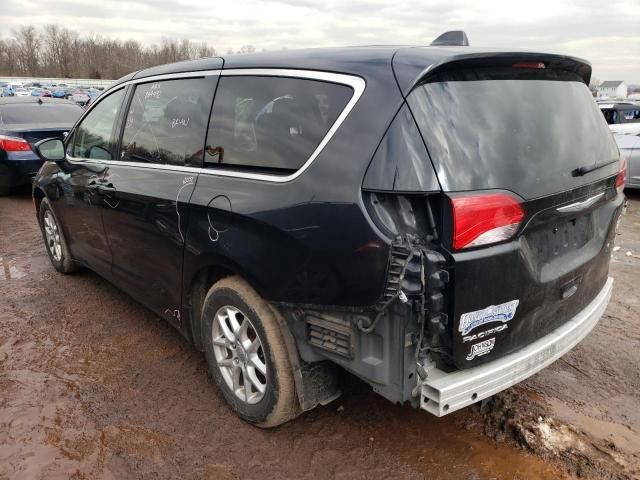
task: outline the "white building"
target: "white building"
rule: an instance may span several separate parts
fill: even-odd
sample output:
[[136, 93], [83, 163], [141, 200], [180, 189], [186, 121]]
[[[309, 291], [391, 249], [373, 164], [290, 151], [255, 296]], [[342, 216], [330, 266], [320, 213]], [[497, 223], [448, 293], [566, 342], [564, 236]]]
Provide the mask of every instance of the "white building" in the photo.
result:
[[624, 81], [605, 81], [599, 85], [597, 91], [597, 97], [600, 98], [625, 99], [627, 96], [627, 87]]

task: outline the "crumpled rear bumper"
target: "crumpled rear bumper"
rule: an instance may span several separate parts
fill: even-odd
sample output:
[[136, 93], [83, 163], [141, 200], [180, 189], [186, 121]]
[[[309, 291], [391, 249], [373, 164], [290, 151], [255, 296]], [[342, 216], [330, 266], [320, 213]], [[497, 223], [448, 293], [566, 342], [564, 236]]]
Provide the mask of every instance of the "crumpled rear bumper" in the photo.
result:
[[435, 368], [428, 371], [428, 375], [421, 386], [420, 408], [438, 416], [442, 416], [479, 401], [520, 382], [549, 365], [573, 348], [577, 344], [593, 329], [606, 309], [612, 292], [613, 278], [609, 277], [598, 295], [579, 313], [556, 330], [518, 351], [478, 367], [447, 373]]

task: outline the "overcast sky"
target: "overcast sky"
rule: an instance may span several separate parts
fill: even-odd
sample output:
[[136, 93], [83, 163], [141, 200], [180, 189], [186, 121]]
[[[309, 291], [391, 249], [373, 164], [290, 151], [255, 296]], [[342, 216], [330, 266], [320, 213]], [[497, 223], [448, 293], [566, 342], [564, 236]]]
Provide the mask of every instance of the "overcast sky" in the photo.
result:
[[179, 0], [138, 1], [134, 0], [11, 0], [0, 12], [0, 36], [9, 37], [13, 28], [26, 24], [41, 25], [56, 23], [75, 30], [82, 35], [101, 35], [122, 39], [133, 38], [146, 44], [157, 43], [163, 38], [187, 38], [193, 41], [207, 43], [221, 53], [250, 44], [262, 49], [378, 44], [426, 44], [444, 30], [461, 29], [466, 31], [472, 45], [520, 48], [565, 53], [585, 58], [594, 64], [594, 78], [601, 80], [624, 80], [628, 83], [640, 84], [640, 0], [533, 0], [525, 2], [513, 0], [300, 0], [261, 1], [257, 0], [217, 0], [211, 1]]

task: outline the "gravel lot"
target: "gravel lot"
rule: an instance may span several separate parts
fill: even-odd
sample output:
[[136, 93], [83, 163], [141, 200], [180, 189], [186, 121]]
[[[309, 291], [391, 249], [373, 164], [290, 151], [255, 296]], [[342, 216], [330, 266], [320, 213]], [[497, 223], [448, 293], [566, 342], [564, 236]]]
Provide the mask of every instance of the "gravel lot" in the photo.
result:
[[230, 412], [208, 376], [205, 361], [171, 327], [91, 271], [65, 277], [52, 270], [45, 252], [28, 191], [0, 199], [0, 479], [104, 479], [149, 478], [157, 479], [314, 478], [348, 479], [381, 478], [477, 479], [640, 478], [640, 195], [631, 195], [610, 272], [616, 278], [614, 299], [596, 330], [572, 352], [524, 384], [495, 397], [490, 401], [440, 419], [413, 409], [390, 404], [353, 377], [344, 376], [345, 394], [333, 404], [307, 413], [295, 421], [269, 432], [245, 424]]

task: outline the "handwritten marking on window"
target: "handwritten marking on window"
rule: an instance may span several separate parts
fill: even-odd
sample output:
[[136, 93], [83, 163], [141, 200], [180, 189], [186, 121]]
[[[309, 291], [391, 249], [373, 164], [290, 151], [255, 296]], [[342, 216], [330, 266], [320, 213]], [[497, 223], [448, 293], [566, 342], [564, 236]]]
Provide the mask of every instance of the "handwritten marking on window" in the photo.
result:
[[190, 122], [190, 118], [173, 118], [171, 121], [171, 127], [172, 129], [178, 127], [188, 127]]
[[152, 98], [158, 99], [162, 95], [162, 91], [159, 83], [155, 83], [151, 85], [150, 89], [146, 91], [144, 95], [146, 100], [147, 99]]

